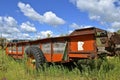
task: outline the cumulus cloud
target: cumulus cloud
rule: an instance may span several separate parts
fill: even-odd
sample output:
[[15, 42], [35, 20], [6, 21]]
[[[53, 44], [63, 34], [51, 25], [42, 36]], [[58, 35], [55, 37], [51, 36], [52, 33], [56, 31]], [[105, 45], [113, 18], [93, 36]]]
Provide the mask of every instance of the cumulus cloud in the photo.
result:
[[107, 31], [114, 32], [115, 32], [115, 29], [113, 28], [108, 28]]
[[28, 21], [24, 23], [23, 23], [20, 25], [21, 29], [25, 32], [36, 32], [37, 31], [35, 27], [34, 28], [34, 24], [32, 24]]
[[[47, 38], [49, 36], [50, 37], [55, 36], [51, 30], [49, 30], [38, 32], [37, 31], [34, 25], [35, 24], [30, 23], [29, 21], [21, 23], [21, 25], [18, 25], [17, 21], [12, 17], [8, 16], [2, 17], [4, 16], [0, 16], [0, 32], [2, 36], [2, 37], [6, 37], [6, 38], [11, 40], [14, 39], [30, 39], [31, 40], [41, 38]], [[33, 33], [34, 32], [36, 33]]]
[[57, 17], [56, 14], [52, 13], [54, 12], [49, 11], [49, 12], [44, 13], [43, 18], [43, 22], [44, 22], [51, 25], [56, 26], [66, 23], [65, 22], [62, 18]]
[[[34, 28], [34, 24], [30, 23], [29, 21], [25, 22], [20, 25], [19, 26], [17, 22], [13, 17], [9, 16], [0, 16], [0, 33], [2, 36], [3, 37], [10, 39], [29, 39], [27, 38], [31, 39], [31, 35], [27, 34], [29, 32], [36, 32], [37, 31], [35, 27]], [[25, 33], [22, 33], [23, 32]]]
[[23, 39], [27, 40], [31, 40], [35, 39], [35, 36], [33, 36], [27, 33], [22, 33], [10, 34], [4, 34], [6, 33], [2, 34], [2, 37], [4, 37], [8, 39], [9, 40], [18, 39], [25, 40]]
[[85, 28], [94, 27], [92, 26], [88, 26], [90, 25], [85, 26], [76, 24], [77, 23], [73, 23], [70, 25], [68, 25], [72, 28], [77, 29]]
[[53, 26], [57, 26], [60, 25], [65, 24], [65, 21], [61, 18], [57, 16], [56, 15], [56, 14], [50, 11], [48, 12], [46, 12], [42, 15], [35, 11], [29, 4], [25, 4], [21, 2], [20, 3], [19, 1], [18, 6], [20, 9], [22, 13], [23, 11], [23, 14], [33, 20], [38, 21], [41, 23], [45, 23]]
[[6, 38], [11, 37], [10, 34], [6, 34], [4, 33], [2, 34], [1, 35], [1, 36]]
[[113, 28], [120, 28], [120, 22], [113, 22], [112, 25]]
[[70, 34], [74, 31], [72, 30], [70, 30], [69, 33]]
[[73, 23], [69, 26], [72, 28], [77, 29], [81, 28], [81, 26], [75, 23]]
[[45, 30], [47, 31], [42, 31], [38, 33], [37, 33], [36, 37], [39, 38], [43, 38], [52, 37], [53, 36], [53, 32], [49, 30]]
[[[119, 6], [120, 1], [118, 0], [69, 0], [75, 5], [76, 5], [77, 8], [81, 10], [79, 11], [87, 11], [89, 15], [88, 15], [91, 20], [96, 20], [101, 22], [99, 23], [103, 22], [102, 23], [110, 24], [111, 25], [108, 25], [113, 27], [116, 22], [120, 22], [120, 15], [119, 17], [120, 11], [120, 4]], [[119, 27], [120, 29], [120, 26]]]
[[27, 33], [19, 33], [16, 35], [16, 39], [31, 39], [31, 36]]
[[[49, 30], [43, 31], [42, 31], [38, 33], [34, 25], [35, 24], [30, 23], [29, 21], [21, 23], [21, 25], [18, 25], [17, 21], [12, 17], [8, 16], [3, 16], [5, 17], [1, 16], [0, 17], [0, 35], [3, 35], [1, 36], [11, 40], [14, 39], [32, 39], [30, 40], [41, 38], [45, 38], [49, 36], [49, 37], [56, 36], [52, 34], [54, 33], [53, 32]], [[36, 33], [33, 33], [34, 32]]]
[[13, 17], [7, 16], [4, 17], [0, 16], [0, 32], [3, 33], [9, 33], [9, 34], [13, 33], [20, 32], [20, 30], [18, 28], [17, 22]]

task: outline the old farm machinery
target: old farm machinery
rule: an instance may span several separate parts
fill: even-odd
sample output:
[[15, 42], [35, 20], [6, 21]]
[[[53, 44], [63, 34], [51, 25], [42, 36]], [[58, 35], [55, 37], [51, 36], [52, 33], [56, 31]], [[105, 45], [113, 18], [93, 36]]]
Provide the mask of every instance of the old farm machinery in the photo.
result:
[[6, 42], [7, 42], [6, 38], [0, 38], [0, 49], [5, 49], [6, 47]]
[[[119, 52], [120, 45], [119, 47], [120, 41], [120, 35], [113, 33], [112, 34], [107, 32], [107, 31], [97, 28], [93, 27], [90, 28], [78, 29], [74, 31], [68, 36], [56, 37], [42, 39], [31, 41], [27, 41], [14, 43], [9, 43], [7, 46], [6, 50], [6, 54], [13, 57], [13, 58], [20, 59], [24, 58], [24, 54], [27, 54], [27, 62], [31, 65], [36, 67], [37, 68], [41, 65], [46, 62], [51, 62], [64, 63], [76, 61], [82, 59], [92, 59], [99, 58], [100, 55], [104, 54], [108, 55], [113, 56], [117, 54], [119, 54], [120, 50]], [[34, 64], [31, 63], [35, 62], [34, 63]]]

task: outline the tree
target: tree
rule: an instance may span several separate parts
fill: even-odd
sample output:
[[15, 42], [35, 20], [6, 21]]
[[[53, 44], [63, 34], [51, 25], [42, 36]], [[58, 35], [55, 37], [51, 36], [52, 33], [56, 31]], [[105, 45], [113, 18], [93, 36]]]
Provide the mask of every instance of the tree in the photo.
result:
[[120, 34], [120, 30], [118, 30], [117, 33]]
[[51, 34], [48, 33], [47, 36], [49, 39], [51, 36]]
[[1, 49], [5, 48], [6, 44], [6, 38], [0, 38], [0, 49]]

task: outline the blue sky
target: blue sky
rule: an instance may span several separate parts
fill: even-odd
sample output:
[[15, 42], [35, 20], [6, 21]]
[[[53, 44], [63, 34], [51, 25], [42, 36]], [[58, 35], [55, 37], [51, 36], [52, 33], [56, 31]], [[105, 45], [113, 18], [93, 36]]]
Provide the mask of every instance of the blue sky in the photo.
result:
[[7, 0], [0, 0], [0, 31], [3, 37], [9, 38], [12, 39], [32, 39], [43, 38], [47, 37], [47, 34], [50, 34], [52, 38], [54, 36], [59, 36], [64, 34], [68, 34], [72, 31], [76, 29], [84, 28], [93, 26], [110, 31], [115, 31], [119, 29], [120, 29], [120, 15], [119, 17], [120, 11], [120, 1], [118, 0], [12, 0], [12, 2]]

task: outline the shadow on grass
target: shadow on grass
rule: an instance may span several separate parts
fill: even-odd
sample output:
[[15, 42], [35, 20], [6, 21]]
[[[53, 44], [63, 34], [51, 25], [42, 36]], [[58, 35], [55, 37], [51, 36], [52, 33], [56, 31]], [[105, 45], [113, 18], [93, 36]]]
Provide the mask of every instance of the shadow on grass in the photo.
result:
[[74, 70], [76, 68], [82, 73], [86, 71], [86, 70], [91, 72], [92, 71], [100, 71], [100, 70], [104, 72], [110, 72], [108, 71], [113, 70], [115, 66], [113, 64], [109, 63], [107, 59], [105, 60], [99, 59], [95, 60], [83, 59], [84, 60], [80, 60], [76, 62], [63, 63], [59, 64], [61, 63], [48, 63], [50, 64], [46, 67], [55, 66], [59, 66], [59, 68], [68, 69], [70, 71]]

